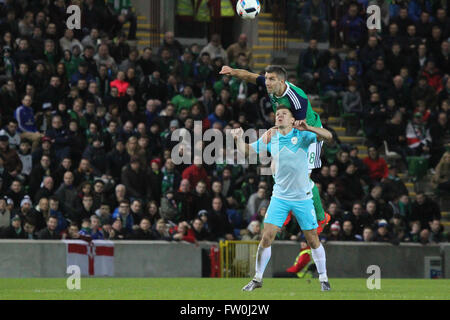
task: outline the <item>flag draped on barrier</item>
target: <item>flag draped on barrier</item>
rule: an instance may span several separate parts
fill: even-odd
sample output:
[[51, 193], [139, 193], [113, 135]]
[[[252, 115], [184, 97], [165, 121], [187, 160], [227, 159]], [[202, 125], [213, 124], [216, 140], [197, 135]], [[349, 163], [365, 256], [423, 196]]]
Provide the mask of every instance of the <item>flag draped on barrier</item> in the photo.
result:
[[95, 240], [88, 242], [80, 240], [63, 240], [66, 244], [67, 252], [66, 258], [67, 266], [73, 265], [77, 265], [80, 267], [81, 275], [98, 276], [114, 276], [114, 244], [112, 241], [100, 240]]

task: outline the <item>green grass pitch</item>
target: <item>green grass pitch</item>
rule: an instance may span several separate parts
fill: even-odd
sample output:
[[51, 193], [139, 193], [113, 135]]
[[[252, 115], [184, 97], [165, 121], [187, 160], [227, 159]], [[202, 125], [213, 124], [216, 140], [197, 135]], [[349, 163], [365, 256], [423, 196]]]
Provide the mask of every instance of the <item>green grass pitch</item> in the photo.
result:
[[120, 300], [124, 299], [169, 300], [246, 300], [259, 299], [263, 300], [352, 299], [370, 300], [383, 299], [450, 299], [450, 280], [442, 279], [437, 280], [415, 279], [381, 279], [381, 290], [369, 290], [366, 286], [366, 279], [329, 279], [333, 290], [329, 292], [321, 292], [318, 279], [280, 279], [270, 278], [264, 279], [263, 288], [250, 292], [242, 292], [241, 289], [250, 279], [172, 278], [81, 278], [81, 290], [68, 290], [66, 286], [66, 279], [58, 278], [8, 279], [2, 278], [0, 282], [0, 300], [15, 299], [109, 299]]

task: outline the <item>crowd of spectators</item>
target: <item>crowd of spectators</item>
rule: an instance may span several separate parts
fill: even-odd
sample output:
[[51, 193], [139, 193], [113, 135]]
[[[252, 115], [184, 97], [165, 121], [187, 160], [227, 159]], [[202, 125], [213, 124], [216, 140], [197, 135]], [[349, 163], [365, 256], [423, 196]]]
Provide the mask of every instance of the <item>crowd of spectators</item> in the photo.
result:
[[[409, 168], [408, 157], [424, 158], [432, 174], [433, 190], [426, 191], [437, 192], [432, 196], [448, 192], [448, 156], [445, 152], [449, 137], [448, 111], [450, 86], [449, 51], [449, 23], [447, 3], [440, 1], [398, 1], [390, 3], [381, 1], [333, 1], [309, 0], [305, 1], [287, 1], [302, 17], [310, 15], [308, 27], [316, 28], [316, 33], [309, 31], [310, 38], [308, 47], [300, 52], [297, 68], [297, 82], [308, 92], [319, 95], [325, 102], [326, 115], [322, 114], [327, 129], [334, 130], [327, 125], [328, 116], [353, 115], [354, 122], [349, 118], [347, 133], [364, 136], [369, 154], [363, 161], [357, 158], [358, 148], [340, 142], [335, 133], [335, 144], [324, 146], [326, 164], [320, 174], [315, 172], [316, 180], [324, 192], [325, 206], [329, 211], [337, 212], [333, 227], [336, 237], [342, 229], [343, 235], [351, 229], [351, 238], [356, 233], [359, 239], [365, 239], [363, 227], [370, 227], [375, 238], [379, 240], [380, 226], [386, 224], [389, 237], [401, 241], [413, 241], [418, 238], [407, 235], [416, 225], [424, 243], [437, 238], [429, 234], [434, 220], [434, 229], [442, 230], [442, 226], [437, 228], [441, 217], [437, 203], [420, 191], [413, 202], [408, 197], [408, 191], [397, 175], [399, 169], [404, 171]], [[369, 213], [370, 203], [368, 197], [374, 190], [380, 190], [381, 198], [375, 203], [377, 217], [370, 224], [365, 216], [363, 225], [358, 226], [360, 219], [355, 217], [355, 207]], [[374, 29], [370, 30], [366, 27], [366, 7], [374, 3], [381, 7], [381, 30]], [[388, 149], [398, 154], [401, 158], [389, 168], [385, 160], [377, 154], [379, 150], [385, 150], [385, 144]], [[325, 29], [329, 30], [330, 47], [326, 50], [318, 50], [318, 42], [324, 41]], [[403, 207], [411, 202], [412, 209], [405, 211]], [[421, 212], [423, 203], [427, 203], [427, 210]], [[399, 214], [402, 227], [397, 227]]]
[[[212, 35], [205, 48], [198, 45], [182, 46], [172, 32], [166, 32], [159, 50], [148, 47], [141, 52], [129, 45], [122, 29], [124, 22], [130, 21], [129, 39], [133, 40], [134, 16], [130, 7], [113, 9], [114, 1], [107, 1], [111, 10], [104, 11], [105, 1], [71, 1], [82, 6], [83, 21], [81, 30], [66, 30], [61, 24], [68, 1], [56, 0], [47, 5], [39, 1], [6, 1], [0, 4], [0, 77], [2, 84], [0, 95], [0, 236], [6, 238], [45, 239], [138, 239], [194, 242], [204, 240], [236, 239], [259, 240], [274, 181], [271, 176], [260, 175], [260, 166], [226, 163], [225, 157], [230, 150], [222, 149], [223, 161], [208, 165], [191, 155], [191, 164], [173, 162], [172, 152], [177, 143], [171, 139], [177, 128], [193, 135], [198, 120], [203, 131], [211, 127], [221, 132], [236, 127], [262, 129], [271, 127], [274, 122], [273, 110], [263, 88], [218, 74], [223, 65], [250, 70], [251, 50], [243, 33], [229, 48], [222, 48], [220, 34]], [[335, 133], [334, 147], [340, 149], [336, 160], [324, 151], [324, 166], [312, 175], [321, 190], [326, 211], [333, 217], [321, 239], [436, 242], [446, 240], [440, 224], [440, 209], [434, 201], [419, 193], [415, 201], [410, 200], [406, 189], [396, 174], [395, 167], [389, 168], [373, 146], [364, 162], [358, 158], [358, 148], [345, 148]], [[367, 115], [380, 120], [366, 119], [363, 128], [369, 131], [372, 124], [387, 125], [380, 113], [393, 116], [392, 125], [403, 125], [412, 110], [424, 115], [411, 125], [423, 123], [425, 115], [430, 123], [447, 123], [446, 96], [433, 92], [439, 83], [428, 84], [429, 80], [416, 90], [418, 96], [396, 93], [403, 99], [413, 98], [414, 107], [394, 99], [384, 107], [385, 87], [391, 79], [389, 74], [384, 75], [384, 64], [374, 52], [385, 53], [377, 33], [367, 40], [373, 45], [350, 54], [348, 60], [341, 61], [335, 47], [325, 51], [320, 59], [329, 70], [312, 68], [310, 81], [317, 81], [341, 70], [341, 65], [347, 65], [354, 78], [353, 92], [360, 92], [363, 105], [369, 92], [372, 109]], [[303, 236], [293, 218], [276, 237], [281, 240], [294, 240]], [[438, 166], [441, 175], [436, 184], [446, 184], [450, 159], [447, 154]], [[370, 85], [361, 80], [372, 64], [376, 64]], [[404, 79], [405, 88], [416, 88], [416, 78], [411, 75]], [[334, 80], [320, 87], [337, 92], [339, 86]], [[348, 76], [343, 76], [342, 88], [346, 89]], [[367, 133], [370, 142], [380, 135]], [[322, 117], [324, 126], [329, 128], [325, 113]], [[439, 56], [435, 63], [443, 63], [445, 59]], [[202, 141], [200, 148], [207, 147], [208, 141]], [[424, 64], [423, 58], [417, 58], [420, 67]], [[428, 149], [441, 146], [439, 141]], [[296, 84], [295, 75], [288, 78]]]

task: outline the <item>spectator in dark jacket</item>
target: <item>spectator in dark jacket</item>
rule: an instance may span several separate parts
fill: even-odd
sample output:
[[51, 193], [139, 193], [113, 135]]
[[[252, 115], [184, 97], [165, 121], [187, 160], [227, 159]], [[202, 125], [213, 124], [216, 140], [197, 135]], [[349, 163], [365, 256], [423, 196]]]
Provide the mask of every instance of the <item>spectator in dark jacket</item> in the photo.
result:
[[313, 89], [314, 84], [319, 78], [319, 67], [318, 63], [319, 59], [319, 51], [317, 47], [317, 39], [310, 39], [308, 48], [301, 52], [299, 56], [298, 64], [297, 69], [297, 76], [299, 79], [303, 79], [307, 82], [305, 87], [309, 88], [308, 93]]
[[36, 193], [39, 189], [40, 188], [42, 183], [43, 183], [44, 177], [51, 177], [52, 173], [51, 167], [50, 165], [51, 161], [49, 156], [45, 155], [44, 154], [41, 158], [39, 165], [34, 167], [30, 174], [30, 180], [29, 184], [30, 188], [29, 189], [29, 193], [34, 197]]
[[397, 167], [393, 165], [389, 165], [388, 174], [387, 178], [385, 178], [382, 184], [383, 188], [383, 194], [382, 196], [385, 201], [388, 202], [400, 197], [400, 196], [404, 194], [408, 194], [408, 190], [402, 180], [398, 177], [397, 172]]
[[347, 220], [343, 222], [342, 233], [342, 241], [361, 241], [362, 239], [362, 235], [360, 234], [356, 234], [354, 230], [353, 224], [351, 220]]
[[198, 241], [209, 241], [213, 240], [210, 233], [208, 231], [204, 226], [204, 224], [201, 218], [197, 217], [198, 218], [195, 218], [192, 224], [192, 229], [194, 233], [195, 239]]
[[429, 238], [431, 243], [438, 243], [445, 242], [449, 240], [447, 234], [443, 231], [443, 227], [438, 219], [435, 219], [429, 223], [430, 227], [430, 238]]
[[428, 229], [430, 228], [429, 223], [430, 222], [435, 219], [440, 220], [441, 216], [439, 205], [434, 201], [430, 199], [422, 192], [418, 192], [416, 195], [416, 199], [412, 205], [412, 211], [411, 216], [409, 220], [412, 221], [419, 221], [422, 227]]
[[157, 201], [158, 203], [162, 195], [162, 186], [163, 174], [161, 171], [161, 162], [159, 158], [155, 159], [151, 160], [150, 165], [151, 166], [150, 170], [148, 174], [148, 180], [150, 184], [149, 186], [151, 199]]
[[76, 211], [75, 207], [77, 198], [77, 192], [73, 184], [74, 178], [72, 171], [66, 171], [64, 174], [63, 182], [60, 186], [55, 193], [59, 200], [63, 213], [66, 217], [76, 215]]
[[415, 107], [417, 106], [417, 101], [420, 100], [424, 100], [427, 107], [435, 107], [437, 104], [437, 98], [436, 94], [434, 90], [427, 82], [427, 78], [424, 76], [420, 76], [417, 85], [412, 89], [411, 96], [414, 108]]
[[151, 224], [149, 219], [145, 217], [141, 219], [138, 229], [134, 230], [131, 236], [132, 239], [137, 240], [154, 240], [154, 234], [151, 228]]
[[51, 124], [51, 128], [46, 131], [46, 136], [51, 139], [53, 149], [57, 158], [55, 163], [58, 163], [65, 157], [69, 155], [70, 149], [71, 139], [67, 130], [63, 127], [63, 123], [60, 115], [54, 115]]
[[375, 62], [374, 67], [367, 71], [366, 76], [367, 87], [370, 85], [376, 85], [380, 93], [384, 92], [388, 92], [388, 90], [392, 87], [391, 82], [392, 77], [390, 72], [385, 68], [384, 58], [378, 57]]
[[349, 163], [345, 169], [345, 171], [338, 179], [337, 184], [338, 196], [342, 204], [342, 208], [348, 210], [350, 208], [354, 201], [362, 199], [364, 195], [363, 186], [362, 188], [361, 179], [356, 167], [353, 163]]
[[212, 210], [207, 214], [209, 229], [210, 227], [211, 232], [216, 240], [222, 239], [233, 240], [234, 238], [233, 233], [233, 229], [230, 223], [223, 207], [222, 199], [218, 197], [214, 197], [212, 201]]
[[43, 240], [56, 240], [61, 239], [61, 235], [56, 232], [56, 229], [58, 224], [58, 220], [57, 218], [53, 216], [49, 216], [47, 220], [47, 227], [38, 232], [37, 237], [38, 239]]
[[145, 171], [141, 167], [140, 161], [138, 157], [133, 156], [130, 161], [130, 164], [125, 167], [122, 172], [121, 179], [127, 190], [129, 196], [133, 198], [144, 199], [148, 199], [148, 188], [146, 176]]
[[346, 83], [346, 79], [344, 74], [340, 70], [336, 60], [333, 56], [329, 61], [327, 66], [321, 69], [319, 77], [320, 79], [321, 90], [324, 95], [331, 98], [330, 111], [329, 111], [332, 115], [336, 115], [338, 113], [337, 106], [337, 99], [341, 96], [344, 89]]
[[379, 57], [384, 57], [384, 52], [382, 47], [378, 42], [377, 38], [374, 36], [370, 36], [368, 39], [367, 45], [362, 48], [359, 55], [360, 59], [360, 60], [363, 64], [363, 71], [364, 73], [368, 71]]
[[388, 228], [388, 224], [386, 220], [383, 219], [379, 221], [377, 225], [378, 227], [375, 235], [373, 241], [380, 242], [389, 242], [392, 240], [392, 236], [389, 231]]
[[343, 43], [348, 46], [353, 47], [357, 46], [363, 38], [366, 25], [365, 21], [358, 16], [358, 8], [357, 4], [352, 3], [348, 9], [348, 13], [340, 19], [340, 28], [343, 32]]
[[328, 24], [326, 20], [327, 14], [327, 10], [324, 1], [318, 0], [308, 0], [304, 5], [302, 9], [301, 15], [301, 21], [303, 22], [301, 28], [304, 32], [304, 36], [306, 40], [309, 40], [311, 36], [322, 41], [327, 40], [328, 30]]
[[2, 235], [0, 235], [0, 238], [11, 239], [25, 239], [26, 237], [25, 231], [23, 229], [21, 225], [21, 218], [17, 215], [11, 219], [11, 225], [3, 229]]
[[208, 192], [207, 191], [207, 186], [205, 182], [200, 180], [197, 184], [193, 193], [194, 199], [194, 207], [193, 211], [196, 216], [201, 210], [209, 210], [211, 206], [211, 203], [212, 199]]
[[122, 140], [117, 140], [115, 144], [115, 149], [111, 151], [107, 154], [106, 161], [106, 174], [112, 176], [115, 181], [120, 181], [122, 172], [122, 168], [128, 164], [130, 159], [129, 155], [126, 151], [124, 143]]
[[164, 220], [165, 219], [159, 219], [155, 225], [153, 230], [154, 236], [154, 240], [161, 240], [170, 241], [173, 239], [172, 238], [169, 233], [168, 230], [166, 223]]
[[95, 81], [94, 77], [88, 72], [88, 68], [89, 66], [87, 62], [83, 61], [78, 65], [78, 71], [74, 74], [70, 80], [70, 81], [72, 85], [76, 85], [80, 79], [86, 80], [87, 84], [88, 83], [92, 81]]
[[10, 148], [9, 143], [9, 139], [7, 135], [0, 135], [0, 152], [2, 155], [4, 161], [3, 165], [6, 170], [11, 176], [15, 177], [21, 173], [23, 165], [17, 152], [15, 149]]
[[83, 158], [88, 159], [94, 171], [102, 175], [106, 173], [107, 169], [107, 161], [106, 150], [105, 152], [103, 141], [100, 135], [97, 134], [92, 137], [92, 142], [85, 150], [82, 156]]

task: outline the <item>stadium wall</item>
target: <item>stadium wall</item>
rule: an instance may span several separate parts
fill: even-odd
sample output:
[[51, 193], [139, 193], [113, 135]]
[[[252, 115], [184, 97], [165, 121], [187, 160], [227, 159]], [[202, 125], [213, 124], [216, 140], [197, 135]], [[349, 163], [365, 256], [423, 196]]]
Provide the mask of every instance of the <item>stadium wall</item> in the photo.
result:
[[[450, 244], [437, 245], [403, 244], [399, 246], [394, 246], [389, 244], [371, 243], [330, 242], [325, 245], [328, 273], [330, 277], [365, 278], [369, 276], [366, 272], [368, 266], [377, 265], [381, 268], [381, 278], [425, 278], [426, 257], [442, 257], [442, 270], [446, 278], [450, 278]], [[115, 241], [114, 268], [116, 277], [202, 277], [202, 249], [209, 249], [212, 243], [202, 243], [198, 246], [187, 243], [172, 243], [161, 241]], [[19, 240], [0, 240], [0, 278], [59, 277], [66, 277], [66, 244], [62, 242], [46, 240], [37, 241]], [[281, 242], [277, 241], [273, 244], [272, 258], [267, 267], [265, 276], [270, 277], [276, 272], [283, 271], [293, 263], [298, 253], [299, 244], [294, 242]]]
[[[445, 261], [450, 261], [450, 245], [426, 245], [405, 243], [398, 246], [380, 243], [338, 242], [329, 242], [324, 245], [327, 257], [327, 271], [329, 277], [362, 278], [367, 278], [370, 274], [366, 273], [369, 265], [376, 265], [380, 267], [382, 278], [425, 278], [427, 257], [440, 257], [447, 267], [445, 274], [447, 278], [450, 278], [450, 262], [445, 264]], [[293, 264], [295, 258], [298, 253], [298, 244], [278, 242], [273, 245], [272, 251], [273, 263], [271, 267], [271, 273], [284, 271], [289, 266]], [[442, 271], [444, 274], [444, 267]]]

